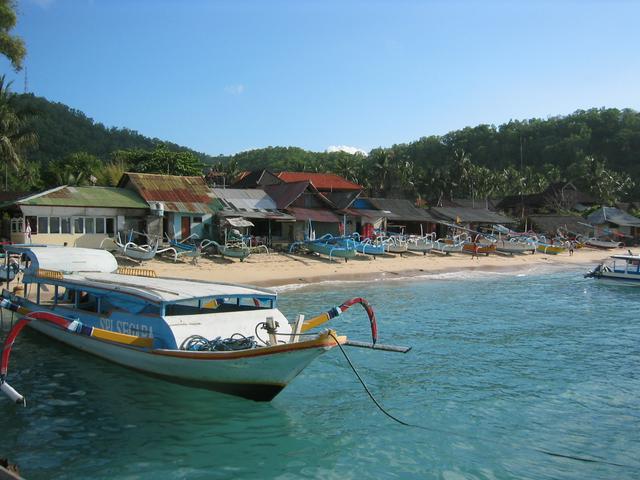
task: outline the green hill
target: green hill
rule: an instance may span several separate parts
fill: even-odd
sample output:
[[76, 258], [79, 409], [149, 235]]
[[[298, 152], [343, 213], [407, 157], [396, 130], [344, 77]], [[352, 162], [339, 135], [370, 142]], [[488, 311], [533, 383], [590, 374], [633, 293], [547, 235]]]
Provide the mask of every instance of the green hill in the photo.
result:
[[207, 155], [173, 143], [154, 138], [147, 137], [127, 128], [108, 128], [88, 117], [83, 112], [71, 108], [64, 104], [50, 101], [42, 97], [38, 97], [31, 94], [23, 94], [16, 97], [15, 102], [18, 108], [25, 109], [34, 114], [30, 121], [32, 126], [38, 137], [38, 148], [25, 155], [28, 160], [43, 165], [53, 161], [57, 161], [73, 153], [80, 152], [86, 152], [96, 156], [104, 161], [109, 160], [112, 152], [119, 150], [139, 149], [146, 150], [152, 150], [160, 145], [164, 145], [171, 151], [185, 151], [193, 153], [203, 162], [211, 163], [214, 158]]
[[543, 119], [513, 120], [501, 125], [481, 125], [452, 131], [444, 135], [423, 137], [413, 142], [373, 149], [367, 157], [355, 157], [339, 153], [310, 152], [293, 147], [271, 147], [235, 154], [230, 160], [238, 170], [261, 167], [275, 169], [301, 169], [315, 171], [333, 171], [361, 184], [378, 194], [389, 195], [419, 196], [433, 200], [444, 197], [476, 197], [539, 192], [552, 182], [564, 180], [572, 181], [582, 189], [608, 201], [640, 196], [640, 113], [632, 109], [596, 108]]
[[[35, 113], [30, 123], [39, 139], [39, 146], [25, 155], [31, 166], [44, 172], [48, 166], [78, 152], [87, 152], [105, 162], [111, 159], [113, 152], [125, 150], [154, 150], [161, 146], [172, 152], [190, 152], [201, 162], [225, 172], [229, 182], [241, 170], [264, 168], [275, 170], [301, 170], [337, 173], [364, 186], [370, 194], [414, 198], [419, 196], [432, 202], [448, 197], [483, 197], [539, 192], [552, 182], [567, 180], [607, 202], [640, 197], [640, 113], [631, 109], [602, 108], [576, 111], [572, 114], [541, 119], [513, 120], [501, 125], [479, 125], [450, 132], [444, 135], [423, 137], [413, 142], [373, 149], [368, 155], [353, 155], [343, 152], [314, 152], [295, 147], [270, 147], [242, 152], [229, 156], [210, 156], [170, 142], [147, 137], [127, 128], [108, 128], [88, 117], [82, 112], [31, 94], [23, 94], [16, 97], [18, 107]], [[50, 174], [40, 185], [48, 186], [53, 181]]]

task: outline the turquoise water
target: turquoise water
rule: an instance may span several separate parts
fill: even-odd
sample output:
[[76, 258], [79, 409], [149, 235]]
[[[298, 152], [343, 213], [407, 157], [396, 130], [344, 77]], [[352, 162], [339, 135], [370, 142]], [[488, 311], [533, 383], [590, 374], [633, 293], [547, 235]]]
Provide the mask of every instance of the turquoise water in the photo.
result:
[[[399, 426], [380, 413], [368, 399], [337, 348], [317, 360], [269, 405], [157, 381], [58, 345], [51, 344], [33, 332], [20, 338], [14, 350], [9, 381], [31, 401], [26, 409], [17, 408], [0, 398], [0, 454], [19, 464], [28, 479], [118, 478], [123, 479], [307, 478], [580, 479], [640, 479], [640, 289], [606, 287], [582, 278], [582, 270], [544, 272], [442, 275], [421, 279], [360, 283], [334, 283], [281, 292], [280, 308], [288, 315], [321, 312], [355, 294], [368, 298], [379, 316], [380, 342], [413, 345], [413, 350], [406, 355], [353, 349], [347, 351], [376, 396], [394, 415], [430, 430]], [[368, 320], [357, 306], [333, 324], [354, 339], [368, 340]], [[626, 466], [579, 461], [544, 454], [540, 450], [601, 460]]]

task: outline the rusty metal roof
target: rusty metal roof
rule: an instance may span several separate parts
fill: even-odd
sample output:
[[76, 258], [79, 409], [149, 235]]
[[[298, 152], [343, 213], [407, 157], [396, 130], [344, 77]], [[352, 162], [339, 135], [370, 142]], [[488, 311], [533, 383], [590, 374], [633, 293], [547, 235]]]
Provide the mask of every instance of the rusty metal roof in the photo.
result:
[[308, 181], [314, 185], [317, 190], [324, 191], [356, 190], [359, 191], [363, 189], [363, 187], [347, 180], [341, 176], [331, 173], [299, 172], [285, 172], [287, 171], [276, 174], [278, 178], [287, 183], [304, 181]]
[[221, 207], [220, 203], [208, 187], [202, 176], [177, 176], [156, 174], [134, 173], [128, 172], [123, 175], [118, 186], [125, 186], [130, 182], [137, 192], [148, 202], [163, 202], [165, 211], [172, 212], [207, 213], [212, 213]]

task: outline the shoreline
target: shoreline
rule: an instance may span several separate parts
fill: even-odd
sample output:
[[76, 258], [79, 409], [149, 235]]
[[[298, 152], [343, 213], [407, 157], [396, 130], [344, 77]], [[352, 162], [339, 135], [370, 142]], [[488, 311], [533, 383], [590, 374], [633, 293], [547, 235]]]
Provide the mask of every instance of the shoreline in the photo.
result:
[[[155, 270], [158, 276], [243, 284], [264, 287], [281, 287], [291, 285], [307, 285], [335, 281], [381, 281], [458, 272], [525, 271], [541, 266], [584, 266], [586, 270], [590, 266], [594, 266], [615, 254], [627, 253], [627, 248], [608, 250], [578, 249], [571, 257], [567, 252], [556, 256], [539, 253], [513, 256], [492, 255], [475, 258], [467, 254], [455, 254], [448, 256], [405, 254], [401, 256], [386, 256], [373, 259], [369, 257], [358, 257], [347, 262], [342, 260], [330, 262], [325, 258], [309, 255], [278, 253], [252, 255], [243, 262], [217, 257], [201, 258], [195, 266], [188, 260], [174, 262], [168, 259], [155, 259], [144, 263], [141, 267]], [[125, 260], [127, 265], [136, 266]]]

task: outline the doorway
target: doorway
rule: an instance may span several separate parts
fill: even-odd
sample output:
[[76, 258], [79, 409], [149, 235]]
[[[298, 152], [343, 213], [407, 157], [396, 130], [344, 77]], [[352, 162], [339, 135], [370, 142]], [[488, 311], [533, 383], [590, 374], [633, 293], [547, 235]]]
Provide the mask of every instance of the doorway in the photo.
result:
[[190, 235], [191, 229], [191, 218], [187, 216], [182, 216], [181, 219], [181, 239], [183, 240], [187, 239]]

